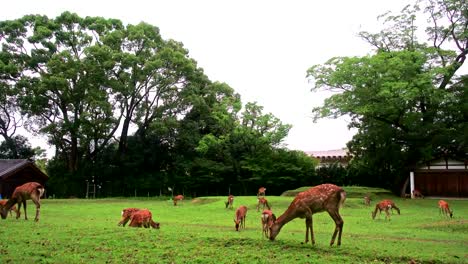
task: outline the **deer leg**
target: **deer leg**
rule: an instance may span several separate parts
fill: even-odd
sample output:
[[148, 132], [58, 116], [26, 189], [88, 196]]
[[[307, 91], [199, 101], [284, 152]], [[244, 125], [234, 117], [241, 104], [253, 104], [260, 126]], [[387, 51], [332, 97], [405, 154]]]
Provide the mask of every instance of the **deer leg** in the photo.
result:
[[36, 213], [35, 220], [36, 222], [39, 221], [40, 211], [40, 202], [38, 198], [37, 200], [35, 199], [31, 200], [35, 203], [36, 207]]
[[28, 220], [27, 216], [26, 201], [25, 199], [23, 202], [24, 213], [25, 215], [25, 220]]
[[16, 215], [16, 219], [19, 219], [20, 218], [20, 214], [22, 202], [20, 201], [16, 204], [18, 204], [17, 214]]
[[339, 211], [334, 212], [329, 212], [329, 214], [335, 222], [335, 230], [332, 236], [332, 238], [330, 242], [330, 246], [332, 246], [334, 244], [336, 236], [337, 236], [338, 233], [338, 237], [337, 246], [340, 246], [341, 244], [341, 240], [342, 230], [344, 223], [343, 219], [341, 217], [338, 212]]

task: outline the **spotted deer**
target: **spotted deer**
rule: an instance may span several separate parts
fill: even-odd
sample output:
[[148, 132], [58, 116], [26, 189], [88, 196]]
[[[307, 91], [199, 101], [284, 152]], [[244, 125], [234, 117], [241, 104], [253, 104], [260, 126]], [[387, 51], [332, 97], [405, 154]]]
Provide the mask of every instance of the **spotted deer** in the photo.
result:
[[26, 205], [26, 201], [30, 199], [33, 201], [36, 206], [36, 211], [35, 222], [39, 221], [40, 211], [40, 198], [45, 191], [44, 187], [40, 184], [36, 182], [29, 182], [17, 187], [14, 191], [11, 197], [4, 206], [1, 206], [1, 218], [4, 219], [6, 218], [9, 210], [16, 204], [18, 205], [16, 220], [20, 218], [20, 214], [21, 204], [24, 208], [25, 220], [28, 220], [27, 215]]
[[157, 229], [161, 228], [160, 227], [160, 223], [154, 222], [152, 218], [152, 213], [147, 209], [142, 209], [133, 213], [130, 218], [130, 222], [129, 226], [132, 227], [142, 227], [147, 228], [151, 227]]
[[118, 224], [118, 226], [123, 226], [124, 228], [126, 224], [129, 220], [130, 221], [132, 215], [136, 212], [140, 210], [141, 209], [135, 208], [125, 208], [127, 209], [123, 209], [121, 213], [122, 217], [121, 221]]
[[265, 196], [266, 188], [264, 187], [260, 187], [258, 190], [257, 197], [264, 196]]
[[400, 214], [400, 210], [393, 201], [386, 199], [387, 200], [382, 200], [382, 201], [376, 204], [375, 209], [372, 213], [372, 219], [376, 219], [375, 218], [378, 210], [379, 212], [379, 216], [383, 210], [384, 211], [386, 215], [385, 220], [387, 220], [387, 217], [390, 221], [390, 215], [389, 211], [392, 211], [393, 209], [397, 210], [398, 214]]
[[173, 200], [174, 206], [177, 206], [178, 201], [182, 201], [184, 198], [184, 196], [182, 195], [178, 195], [174, 197]]
[[261, 215], [261, 221], [263, 233], [267, 239], [269, 236], [269, 230], [270, 228], [273, 224], [276, 219], [275, 213], [274, 215], [271, 210], [264, 210]]
[[439, 214], [443, 213], [442, 214], [446, 217], [449, 216], [451, 219], [453, 216], [453, 211], [449, 208], [449, 204], [445, 201], [443, 200], [439, 200], [438, 204], [439, 206]]
[[313, 230], [313, 222], [312, 218], [313, 214], [327, 211], [335, 223], [335, 229], [330, 242], [330, 246], [334, 244], [336, 236], [338, 235], [337, 246], [341, 245], [341, 238], [344, 222], [338, 211], [345, 201], [346, 197], [346, 192], [341, 188], [332, 184], [322, 184], [309, 189], [296, 195], [296, 196], [287, 209], [281, 216], [279, 216], [270, 228], [270, 240], [274, 240], [284, 225], [296, 218], [305, 218], [306, 230], [305, 243], [309, 242], [309, 230], [310, 232], [312, 245], [315, 244], [315, 240]]
[[[10, 211], [10, 216], [12, 216], [12, 212], [16, 212], [14, 213], [18, 214], [18, 211], [15, 205], [14, 205], [10, 208], [9, 213]], [[8, 200], [0, 200], [0, 209], [3, 206], [5, 206]]]
[[258, 198], [257, 208], [257, 212], [259, 212], [260, 206], [264, 206], [262, 207], [262, 211], [265, 207], [265, 206], [269, 209], [267, 210], [271, 210], [271, 208], [270, 204], [269, 204], [267, 199], [263, 197], [259, 197], [261, 198]]
[[239, 228], [245, 228], [245, 223], [247, 211], [248, 210], [246, 206], [242, 205], [236, 210], [235, 215], [234, 221], [235, 223], [235, 227], [236, 231], [239, 231]]
[[229, 195], [228, 198], [228, 199], [225, 203], [226, 208], [230, 207], [228, 208], [232, 209], [233, 207], [234, 196], [233, 195]]

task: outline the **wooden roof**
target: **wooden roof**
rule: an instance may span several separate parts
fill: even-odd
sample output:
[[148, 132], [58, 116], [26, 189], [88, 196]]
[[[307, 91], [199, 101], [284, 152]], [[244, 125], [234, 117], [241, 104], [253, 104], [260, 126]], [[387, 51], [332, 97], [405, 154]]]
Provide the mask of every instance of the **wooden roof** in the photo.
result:
[[47, 180], [48, 176], [43, 172], [35, 165], [34, 161], [26, 159], [0, 159], [0, 179], [5, 180], [19, 171], [25, 169], [29, 169], [33, 170], [36, 175], [45, 180]]

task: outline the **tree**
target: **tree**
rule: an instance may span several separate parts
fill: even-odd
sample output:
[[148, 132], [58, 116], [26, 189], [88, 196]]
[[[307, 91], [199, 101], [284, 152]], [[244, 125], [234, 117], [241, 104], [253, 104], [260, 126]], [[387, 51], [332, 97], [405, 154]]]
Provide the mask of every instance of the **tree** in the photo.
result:
[[[466, 126], [467, 120], [466, 111], [466, 91], [460, 88], [465, 86], [465, 77], [458, 76], [457, 72], [463, 64], [468, 53], [468, 10], [466, 1], [443, 0], [445, 1], [424, 1], [427, 7], [423, 9], [433, 24], [426, 29], [429, 39], [428, 43], [417, 42], [416, 14], [420, 9], [418, 5], [405, 7], [399, 15], [393, 16], [388, 13], [383, 16], [388, 27], [376, 34], [361, 31], [360, 36], [378, 49], [374, 54], [362, 57], [345, 57], [333, 58], [324, 64], [311, 67], [308, 71], [308, 76], [316, 82], [312, 90], [322, 89], [337, 92], [326, 100], [324, 105], [313, 109], [315, 119], [351, 115], [352, 121], [349, 126], [358, 129], [358, 133], [347, 146], [360, 164], [385, 177], [386, 186], [394, 186], [400, 181], [398, 176], [406, 175], [404, 171], [417, 162], [429, 160], [442, 154], [466, 158], [468, 147], [466, 139]], [[453, 44], [456, 49], [443, 49]]]

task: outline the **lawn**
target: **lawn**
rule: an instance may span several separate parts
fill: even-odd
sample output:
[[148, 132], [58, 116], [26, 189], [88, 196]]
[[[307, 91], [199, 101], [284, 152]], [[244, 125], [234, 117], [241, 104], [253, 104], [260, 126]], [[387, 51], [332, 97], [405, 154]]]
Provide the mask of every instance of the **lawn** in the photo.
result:
[[[287, 224], [273, 242], [261, 236], [260, 213], [256, 211], [256, 196], [235, 197], [234, 206], [244, 205], [248, 206], [246, 229], [236, 232], [234, 226], [234, 210], [224, 208], [225, 197], [202, 197], [184, 200], [176, 208], [168, 198], [115, 198], [90, 200], [78, 199], [42, 199], [41, 218], [38, 223], [33, 221], [35, 210], [33, 203], [28, 202], [29, 220], [9, 218], [0, 222], [0, 263], [409, 263], [468, 263], [468, 200], [448, 200], [454, 211], [454, 219], [448, 219], [438, 215], [437, 200], [426, 199], [412, 200], [398, 198], [381, 189], [345, 188], [349, 196], [340, 212], [345, 222], [341, 247], [330, 247], [329, 242], [335, 225], [327, 213], [314, 214], [315, 245], [304, 244], [305, 226], [303, 219], [297, 219]], [[161, 223], [161, 229], [118, 227], [121, 209], [128, 207], [148, 208], [152, 211], [154, 220]], [[365, 207], [361, 197], [361, 193], [371, 193], [373, 206], [380, 199], [392, 198], [401, 210], [401, 215], [393, 214], [390, 221], [384, 221], [384, 213], [375, 220], [370, 219], [373, 207]], [[274, 212], [278, 217], [285, 210], [294, 197], [288, 196], [270, 196], [266, 195]]]

